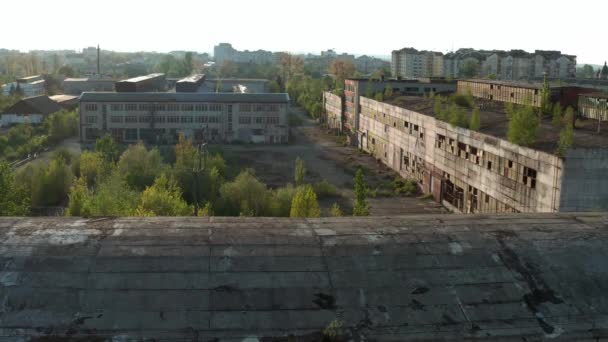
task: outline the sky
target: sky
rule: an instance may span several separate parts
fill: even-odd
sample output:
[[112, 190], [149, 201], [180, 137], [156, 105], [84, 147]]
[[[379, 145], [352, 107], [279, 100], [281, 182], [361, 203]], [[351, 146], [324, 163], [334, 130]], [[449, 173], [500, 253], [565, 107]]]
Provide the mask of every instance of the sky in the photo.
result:
[[0, 48], [24, 50], [80, 49], [100, 44], [103, 49], [119, 51], [159, 51], [185, 50], [201, 52], [213, 52], [213, 46], [221, 42], [229, 42], [238, 50], [263, 50], [318, 53], [327, 49], [358, 54], [390, 56], [392, 50], [408, 47], [446, 52], [466, 47], [486, 49], [560, 50], [564, 53], [577, 55], [577, 63], [603, 64], [608, 58], [608, 48], [606, 44], [608, 0], [551, 1], [527, 0], [494, 1], [490, 0], [416, 0], [297, 0], [173, 0], [169, 1], [147, 0], [31, 0], [27, 1], [1, 0], [3, 33], [0, 37]]

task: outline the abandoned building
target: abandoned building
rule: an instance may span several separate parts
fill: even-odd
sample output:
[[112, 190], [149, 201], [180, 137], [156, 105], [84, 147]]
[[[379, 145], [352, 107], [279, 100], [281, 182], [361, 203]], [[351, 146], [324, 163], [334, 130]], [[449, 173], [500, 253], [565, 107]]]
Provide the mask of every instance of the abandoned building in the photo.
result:
[[162, 92], [166, 91], [167, 85], [165, 74], [161, 73], [155, 73], [147, 75], [136, 77], [116, 82], [115, 85], [116, 92]]
[[118, 142], [130, 143], [141, 140], [151, 144], [169, 144], [175, 141], [180, 133], [196, 141], [221, 142], [244, 142], [277, 144], [288, 142], [288, 113], [289, 95], [284, 93], [263, 94], [215, 93], [142, 93], [138, 92], [122, 93], [85, 92], [81, 95], [79, 107], [80, 119], [80, 138], [82, 144], [90, 144], [107, 132]]
[[606, 93], [601, 93], [583, 94], [579, 95], [578, 111], [581, 116], [585, 118], [594, 119], [600, 121], [608, 121], [608, 92]]
[[385, 92], [388, 87], [393, 93], [404, 95], [416, 95], [441, 94], [452, 93], [456, 91], [456, 83], [452, 81], [448, 81], [444, 79], [435, 79], [427, 78], [402, 80], [400, 79], [379, 79], [379, 80], [363, 78], [352, 78], [345, 80], [344, 95], [344, 115], [343, 120], [344, 130], [356, 136], [359, 120], [360, 97], [365, 96], [372, 97], [379, 92]]
[[333, 92], [325, 91], [323, 93], [323, 106], [324, 110], [323, 112], [325, 115], [323, 119], [329, 128], [338, 132], [342, 132], [343, 126], [343, 100], [341, 96], [331, 93]]
[[[473, 97], [493, 101], [497, 101], [521, 105], [529, 104], [537, 108], [541, 107], [543, 82], [514, 82], [478, 79], [473, 79], [469, 80], [457, 80], [457, 93], [464, 94], [470, 93]], [[578, 95], [583, 94], [597, 92], [595, 88], [589, 86], [567, 85], [553, 82], [548, 84], [550, 94], [548, 99], [553, 103], [558, 103], [564, 108], [568, 107], [577, 108], [578, 102]]]
[[455, 212], [471, 213], [576, 211], [608, 209], [608, 180], [604, 172], [608, 167], [608, 135], [596, 135], [592, 129], [577, 129], [572, 147], [563, 158], [554, 153], [559, 136], [559, 129], [543, 122], [537, 142], [531, 148], [515, 145], [506, 140], [508, 121], [499, 104], [494, 108], [481, 111], [482, 125], [480, 132], [453, 126], [434, 117], [432, 100], [422, 97], [401, 97], [380, 102], [364, 97], [360, 98], [361, 112], [359, 123], [359, 147], [374, 156], [404, 177], [416, 179], [424, 191]]

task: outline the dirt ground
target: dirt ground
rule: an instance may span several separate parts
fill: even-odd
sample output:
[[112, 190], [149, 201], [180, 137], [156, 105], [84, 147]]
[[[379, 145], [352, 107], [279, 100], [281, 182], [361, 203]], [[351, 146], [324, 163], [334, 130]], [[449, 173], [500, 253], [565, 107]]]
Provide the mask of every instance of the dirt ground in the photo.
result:
[[[306, 182], [314, 183], [324, 179], [337, 187], [342, 196], [320, 199], [323, 214], [328, 214], [329, 209], [333, 203], [338, 203], [347, 215], [351, 213], [354, 194], [353, 181], [357, 167], [362, 166], [366, 172], [366, 180], [370, 189], [389, 189], [397, 174], [368, 155], [360, 152], [354, 147], [341, 145], [338, 137], [329, 134], [314, 121], [308, 118], [300, 108], [295, 107], [290, 110], [302, 119], [302, 125], [292, 128], [293, 141], [288, 145], [225, 145], [221, 147], [229, 164], [237, 164], [242, 168], [253, 168], [260, 179], [273, 188], [280, 187], [293, 182], [295, 158], [299, 157], [304, 160], [307, 171]], [[445, 209], [434, 201], [417, 197], [389, 196], [368, 198], [371, 209], [371, 215], [397, 215], [418, 213], [448, 213]]]

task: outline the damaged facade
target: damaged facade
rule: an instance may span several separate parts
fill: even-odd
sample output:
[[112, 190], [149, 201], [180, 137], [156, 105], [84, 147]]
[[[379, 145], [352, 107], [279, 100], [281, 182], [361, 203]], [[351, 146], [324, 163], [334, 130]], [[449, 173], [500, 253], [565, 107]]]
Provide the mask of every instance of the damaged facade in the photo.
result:
[[360, 97], [361, 113], [359, 123], [359, 147], [372, 155], [404, 177], [416, 179], [424, 192], [432, 194], [435, 199], [454, 211], [465, 213], [544, 212], [595, 210], [608, 206], [608, 178], [601, 176], [602, 169], [608, 167], [608, 154], [606, 149], [572, 149], [563, 159], [550, 153], [516, 145], [497, 137], [454, 126], [428, 115], [394, 105]]

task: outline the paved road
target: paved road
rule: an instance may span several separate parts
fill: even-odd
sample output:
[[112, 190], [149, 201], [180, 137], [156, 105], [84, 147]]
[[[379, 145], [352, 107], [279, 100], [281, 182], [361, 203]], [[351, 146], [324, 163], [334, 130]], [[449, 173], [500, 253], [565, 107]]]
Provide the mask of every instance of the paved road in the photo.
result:
[[481, 340], [485, 339], [527, 341], [551, 340], [568, 341], [576, 340], [595, 341], [608, 337], [608, 213], [565, 215], [430, 215], [387, 217], [301, 219], [237, 218], [0, 218], [0, 341], [23, 341], [19, 336], [67, 336], [89, 340], [256, 341], [286, 341], [285, 335], [303, 336], [298, 341], [321, 341], [320, 332], [333, 320], [343, 321], [345, 333], [356, 341]]

